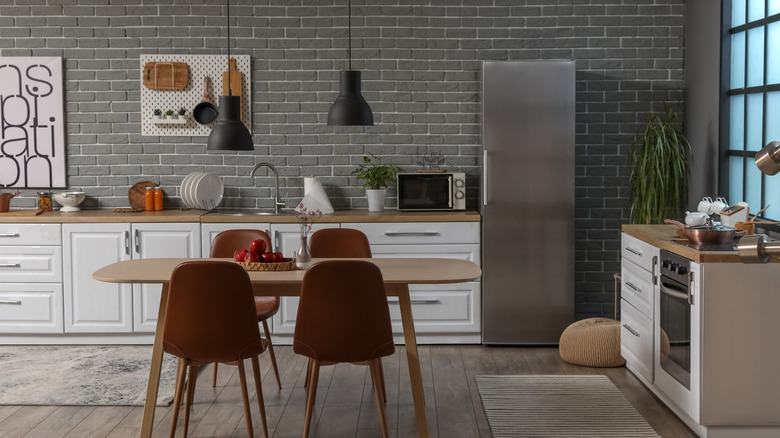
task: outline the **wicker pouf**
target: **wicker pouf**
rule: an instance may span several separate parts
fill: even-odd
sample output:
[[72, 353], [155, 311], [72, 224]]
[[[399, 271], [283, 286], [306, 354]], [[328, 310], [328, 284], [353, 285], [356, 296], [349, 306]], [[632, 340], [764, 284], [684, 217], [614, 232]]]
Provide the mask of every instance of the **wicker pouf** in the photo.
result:
[[607, 318], [590, 318], [575, 322], [566, 328], [562, 334], [559, 343], [559, 350], [561, 358], [566, 362], [577, 365], [595, 367], [617, 367], [625, 365], [625, 361], [620, 353], [620, 322], [616, 320]]

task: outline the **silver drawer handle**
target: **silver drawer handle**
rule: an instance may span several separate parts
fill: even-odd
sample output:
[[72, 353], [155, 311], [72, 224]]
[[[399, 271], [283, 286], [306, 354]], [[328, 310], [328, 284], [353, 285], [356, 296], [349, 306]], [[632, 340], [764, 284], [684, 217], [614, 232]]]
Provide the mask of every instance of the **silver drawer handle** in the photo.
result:
[[9, 234], [0, 234], [0, 238], [16, 238], [20, 237], [20, 234], [18, 233], [11, 233]]
[[19, 268], [22, 266], [18, 263], [2, 263], [1, 265], [0, 263], [0, 268]]
[[387, 236], [397, 237], [402, 236], [438, 236], [441, 234], [438, 232], [385, 232], [384, 234]]
[[628, 324], [624, 323], [623, 326], [626, 330], [627, 330], [633, 335], [637, 337], [640, 337], [640, 333], [631, 328]]
[[0, 300], [0, 304], [7, 304], [16, 305], [20, 305], [22, 304], [21, 300]]
[[636, 292], [641, 294], [642, 292], [641, 288], [639, 288], [629, 281], [627, 281], [625, 282], [626, 286], [627, 286]]
[[[414, 299], [410, 300], [411, 305], [412, 304], [439, 304], [442, 302], [438, 299], [434, 298], [423, 298], [419, 299]], [[389, 305], [390, 304], [399, 304], [399, 300], [391, 300], [393, 301], [388, 300]]]
[[642, 252], [629, 247], [624, 248], [629, 252], [630, 252], [636, 255], [641, 257], [643, 255]]

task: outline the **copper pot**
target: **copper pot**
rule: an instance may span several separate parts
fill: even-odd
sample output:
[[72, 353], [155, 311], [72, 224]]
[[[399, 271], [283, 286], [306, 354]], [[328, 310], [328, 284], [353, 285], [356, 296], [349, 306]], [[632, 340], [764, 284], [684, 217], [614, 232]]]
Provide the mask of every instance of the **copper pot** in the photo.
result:
[[16, 191], [18, 192], [10, 193], [0, 193], [0, 212], [7, 212], [9, 211], [10, 201], [12, 198], [20, 194], [20, 192]]
[[697, 245], [708, 244], [719, 244], [731, 242], [735, 237], [737, 232], [736, 228], [720, 225], [711, 225], [711, 224], [692, 226], [687, 226], [678, 221], [665, 218], [664, 223], [676, 225], [684, 231], [687, 238], [693, 243]]

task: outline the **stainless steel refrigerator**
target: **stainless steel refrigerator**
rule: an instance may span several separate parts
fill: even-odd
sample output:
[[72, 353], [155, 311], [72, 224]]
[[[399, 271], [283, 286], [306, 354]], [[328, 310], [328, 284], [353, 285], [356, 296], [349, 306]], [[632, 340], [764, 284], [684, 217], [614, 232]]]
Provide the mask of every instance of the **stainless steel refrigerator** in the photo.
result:
[[482, 323], [484, 344], [557, 344], [562, 332], [574, 319], [574, 201], [575, 117], [575, 62], [566, 61], [485, 61], [483, 67], [483, 107], [482, 254]]

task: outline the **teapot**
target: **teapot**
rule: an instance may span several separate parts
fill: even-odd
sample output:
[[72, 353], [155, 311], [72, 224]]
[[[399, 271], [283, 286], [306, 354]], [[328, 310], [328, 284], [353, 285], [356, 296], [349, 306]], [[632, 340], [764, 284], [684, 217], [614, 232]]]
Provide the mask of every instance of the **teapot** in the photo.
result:
[[702, 212], [698, 211], [694, 212], [690, 212], [686, 211], [685, 221], [686, 225], [691, 226], [703, 225], [707, 223], [707, 219], [710, 218], [709, 214]]

